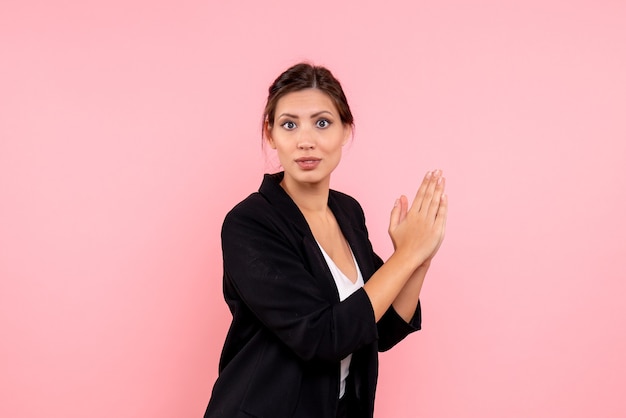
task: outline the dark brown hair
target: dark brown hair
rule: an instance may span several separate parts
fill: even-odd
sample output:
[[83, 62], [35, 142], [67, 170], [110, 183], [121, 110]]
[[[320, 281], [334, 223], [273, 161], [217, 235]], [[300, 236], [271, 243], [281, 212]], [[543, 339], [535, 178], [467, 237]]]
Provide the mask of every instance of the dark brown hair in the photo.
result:
[[330, 97], [337, 109], [342, 123], [354, 126], [354, 121], [347, 100], [340, 83], [327, 68], [306, 63], [299, 63], [289, 68], [278, 77], [269, 88], [269, 93], [263, 116], [263, 123], [268, 122], [268, 129], [273, 127], [276, 107], [280, 98], [289, 93], [312, 88], [317, 89], [325, 93]]

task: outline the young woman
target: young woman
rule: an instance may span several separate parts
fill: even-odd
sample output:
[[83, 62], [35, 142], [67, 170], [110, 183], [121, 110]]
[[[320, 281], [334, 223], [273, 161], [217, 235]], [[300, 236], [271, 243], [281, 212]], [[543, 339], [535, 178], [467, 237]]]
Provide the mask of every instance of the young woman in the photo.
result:
[[447, 208], [443, 175], [437, 170], [426, 174], [410, 207], [405, 195], [397, 199], [391, 212], [389, 230], [395, 251], [385, 263], [374, 253], [369, 240], [362, 209], [353, 198], [329, 188], [331, 174], [340, 162], [343, 146], [352, 138], [353, 118], [340, 84], [326, 68], [299, 63], [281, 74], [270, 87], [263, 126], [264, 140], [276, 151], [284, 171], [265, 176], [259, 190], [234, 207], [223, 222], [222, 237], [225, 299], [233, 316], [220, 361], [219, 373], [205, 417], [256, 417], [277, 418], [372, 417], [378, 369], [378, 352], [389, 349], [410, 333], [419, 329], [421, 321], [419, 295], [428, 268], [444, 237]]

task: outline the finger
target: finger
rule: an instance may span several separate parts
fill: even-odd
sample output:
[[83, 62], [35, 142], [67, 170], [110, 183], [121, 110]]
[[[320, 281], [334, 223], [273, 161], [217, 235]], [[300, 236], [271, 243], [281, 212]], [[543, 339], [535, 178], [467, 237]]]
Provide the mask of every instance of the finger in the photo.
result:
[[433, 202], [434, 192], [442, 173], [440, 170], [435, 170], [432, 175], [428, 184], [425, 190], [421, 205], [419, 210], [423, 215], [428, 215], [430, 207]]
[[445, 230], [448, 212], [448, 198], [447, 194], [443, 194], [440, 199], [440, 202], [437, 213], [435, 223], [436, 228], [440, 229], [442, 234], [445, 233]]
[[423, 200], [428, 186], [432, 178], [432, 172], [428, 171], [425, 176], [414, 198], [413, 202], [409, 211], [419, 211], [422, 205]]
[[434, 220], [437, 215], [439, 207], [441, 204], [441, 200], [445, 190], [445, 177], [439, 177], [436, 182], [434, 189], [433, 194], [430, 205], [428, 211], [427, 216]]
[[394, 206], [391, 212], [390, 217], [389, 230], [390, 232], [394, 230], [400, 222], [401, 210], [401, 206], [400, 199], [396, 199]]
[[407, 215], [408, 209], [408, 200], [406, 196], [402, 195], [400, 198], [400, 214], [399, 223], [403, 222]]

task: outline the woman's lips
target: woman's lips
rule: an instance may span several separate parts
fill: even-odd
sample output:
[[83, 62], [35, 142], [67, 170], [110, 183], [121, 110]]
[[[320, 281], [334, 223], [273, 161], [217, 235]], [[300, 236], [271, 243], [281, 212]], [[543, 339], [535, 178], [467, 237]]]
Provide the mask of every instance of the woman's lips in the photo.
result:
[[296, 162], [301, 169], [306, 170], [310, 170], [314, 169], [318, 166], [321, 161], [321, 159], [312, 157], [304, 157], [296, 159]]

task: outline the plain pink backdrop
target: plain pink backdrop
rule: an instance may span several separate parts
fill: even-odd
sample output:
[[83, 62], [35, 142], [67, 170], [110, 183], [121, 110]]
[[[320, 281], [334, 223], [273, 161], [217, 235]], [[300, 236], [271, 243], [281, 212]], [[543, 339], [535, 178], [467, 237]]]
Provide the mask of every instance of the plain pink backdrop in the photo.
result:
[[357, 197], [365, 209], [372, 239], [382, 257], [391, 254], [386, 229], [392, 202], [401, 193], [412, 195], [426, 169], [445, 169], [451, 205], [447, 237], [423, 290], [424, 329], [382, 356], [376, 417], [509, 417], [626, 417], [626, 312], [623, 306], [626, 280], [626, 3], [622, 1], [317, 1], [77, 1], [3, 0], [0, 10], [0, 368], [0, 416], [14, 418], [201, 417], [208, 400], [230, 316], [221, 295], [220, 225], [227, 210], [259, 186], [262, 173], [274, 165], [261, 149], [260, 118], [268, 84], [286, 67], [304, 58], [328, 66], [342, 81], [356, 116], [357, 133], [333, 179], [333, 187]]

